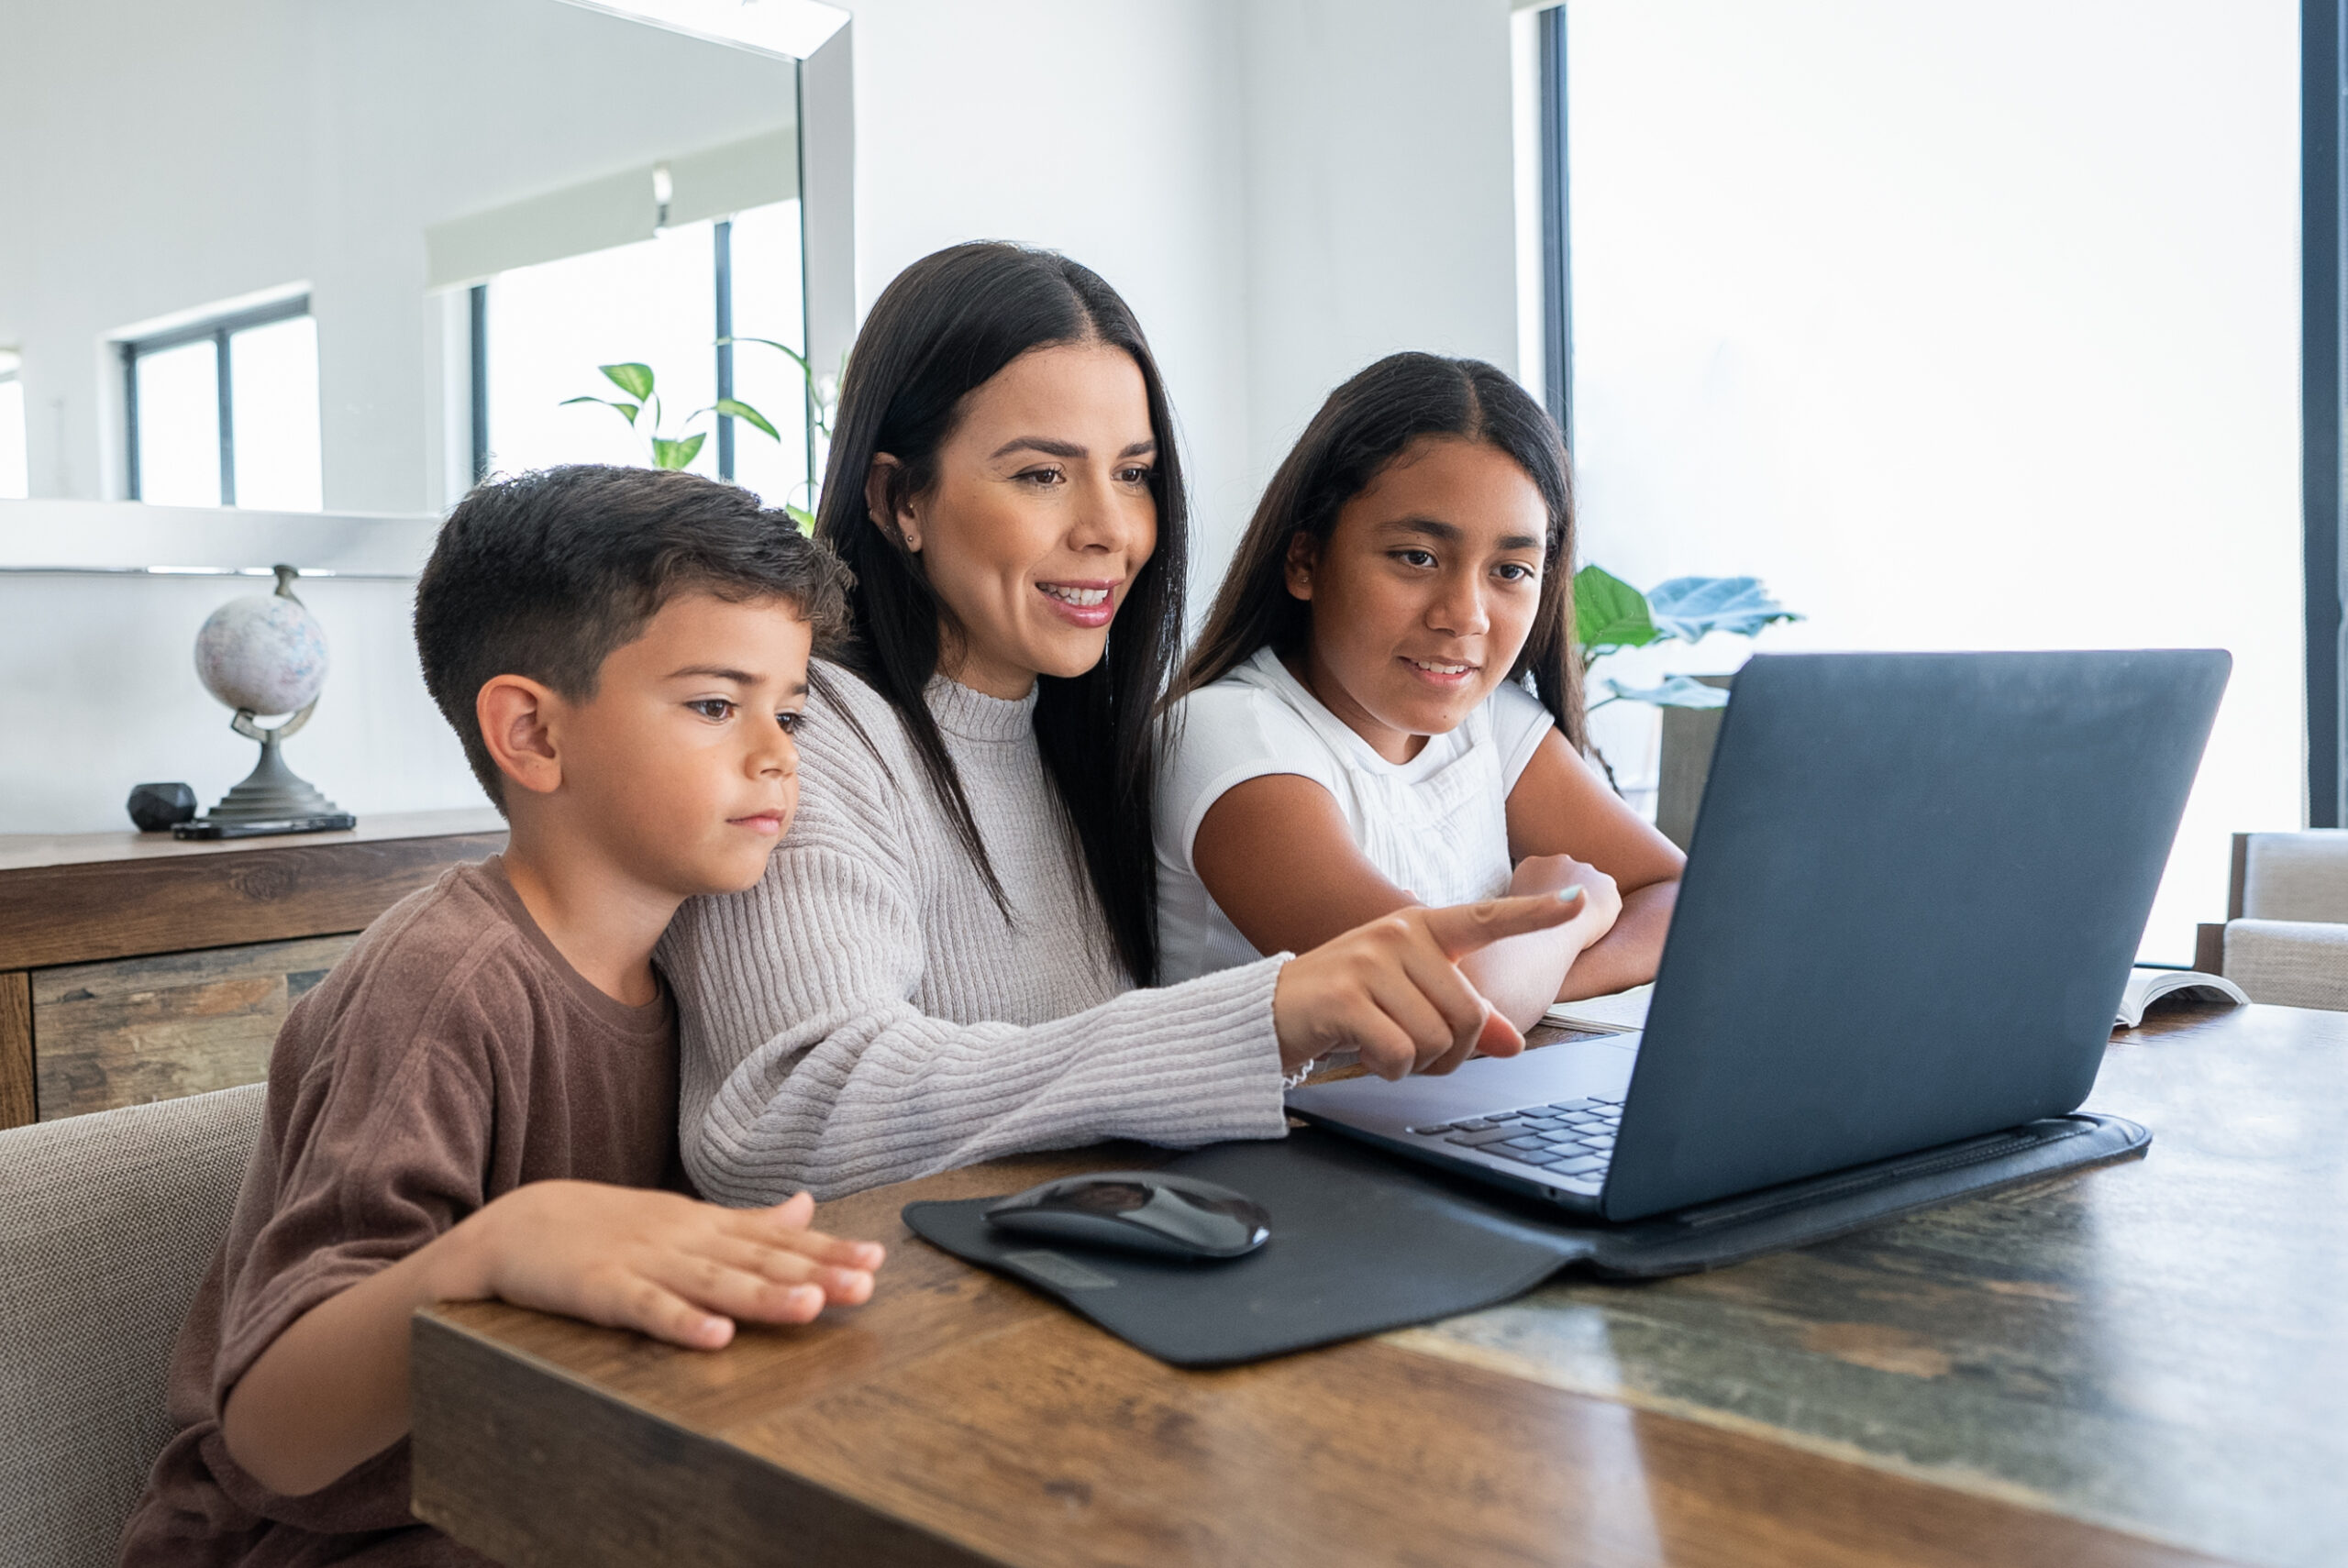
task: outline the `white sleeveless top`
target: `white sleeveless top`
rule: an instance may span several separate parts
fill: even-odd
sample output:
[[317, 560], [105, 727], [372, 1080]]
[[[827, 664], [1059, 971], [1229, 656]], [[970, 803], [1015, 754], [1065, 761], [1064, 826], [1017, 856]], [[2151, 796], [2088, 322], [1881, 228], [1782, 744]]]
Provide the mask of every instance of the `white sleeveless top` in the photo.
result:
[[1512, 874], [1505, 815], [1506, 799], [1553, 723], [1547, 711], [1523, 686], [1506, 680], [1453, 732], [1431, 736], [1415, 757], [1401, 765], [1386, 759], [1324, 707], [1267, 646], [1228, 676], [1183, 698], [1173, 710], [1175, 725], [1159, 769], [1156, 817], [1162, 982], [1168, 984], [1254, 961], [1261, 956], [1217, 907], [1192, 867], [1192, 845], [1202, 819], [1223, 793], [1253, 778], [1286, 773], [1310, 778], [1330, 791], [1357, 846], [1388, 879], [1430, 907], [1479, 900], [1504, 890]]

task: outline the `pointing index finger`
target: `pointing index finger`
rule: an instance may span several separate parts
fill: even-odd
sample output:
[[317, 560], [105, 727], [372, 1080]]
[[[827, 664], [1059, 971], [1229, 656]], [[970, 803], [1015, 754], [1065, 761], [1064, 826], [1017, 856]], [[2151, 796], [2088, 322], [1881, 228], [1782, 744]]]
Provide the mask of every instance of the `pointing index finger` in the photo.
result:
[[1582, 909], [1583, 889], [1577, 884], [1556, 891], [1493, 899], [1473, 905], [1456, 905], [1429, 911], [1424, 918], [1427, 930], [1445, 955], [1454, 961], [1495, 941], [1552, 928], [1570, 921]]

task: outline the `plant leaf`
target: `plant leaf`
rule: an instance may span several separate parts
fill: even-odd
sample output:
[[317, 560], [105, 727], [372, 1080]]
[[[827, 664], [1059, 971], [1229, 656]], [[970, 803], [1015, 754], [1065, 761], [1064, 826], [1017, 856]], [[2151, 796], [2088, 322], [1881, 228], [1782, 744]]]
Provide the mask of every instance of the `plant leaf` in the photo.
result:
[[1757, 577], [1678, 577], [1658, 585], [1645, 597], [1659, 637], [1694, 643], [1713, 631], [1751, 638], [1773, 622], [1802, 619], [1770, 597]]
[[816, 527], [816, 519], [810, 511], [795, 504], [787, 504], [784, 510], [798, 526], [801, 532], [812, 537]]
[[784, 344], [769, 338], [737, 335], [717, 340], [722, 345], [735, 343], [754, 343], [774, 348], [785, 355], [812, 381], [814, 373], [806, 356]]
[[655, 468], [662, 469], [682, 469], [690, 465], [704, 443], [706, 433], [698, 433], [690, 436], [674, 440], [656, 437], [652, 442]]
[[1577, 638], [1585, 650], [1643, 646], [1657, 640], [1660, 635], [1649, 613], [1648, 600], [1634, 588], [1593, 564], [1582, 568], [1574, 578], [1574, 604]]
[[750, 405], [737, 399], [727, 397], [719, 399], [714, 406], [718, 414], [744, 420], [777, 441], [781, 440], [779, 431], [765, 416]]
[[1649, 688], [1633, 688], [1612, 679], [1605, 682], [1613, 698], [1649, 703], [1656, 706], [1689, 709], [1713, 709], [1724, 707], [1729, 702], [1730, 691], [1726, 689], [1711, 686], [1689, 676], [1672, 676], [1657, 686]]
[[597, 397], [583, 395], [562, 401], [559, 407], [585, 403], [595, 403], [611, 408], [620, 413], [633, 427], [640, 409], [638, 404], [607, 400]]
[[647, 365], [637, 361], [601, 365], [598, 369], [615, 384], [627, 392], [640, 403], [652, 395], [655, 381], [654, 371]]

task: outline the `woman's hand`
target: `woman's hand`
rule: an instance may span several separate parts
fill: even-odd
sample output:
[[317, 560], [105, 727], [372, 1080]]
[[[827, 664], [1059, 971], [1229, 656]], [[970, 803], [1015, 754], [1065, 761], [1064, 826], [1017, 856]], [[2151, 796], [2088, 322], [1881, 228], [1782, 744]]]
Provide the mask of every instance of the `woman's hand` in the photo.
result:
[[1523, 1037], [1507, 1019], [1498, 1014], [1457, 967], [1456, 960], [1495, 941], [1557, 927], [1577, 918], [1591, 889], [1578, 879], [1561, 889], [1440, 909], [1409, 908], [1367, 922], [1289, 962], [1279, 975], [1272, 1005], [1284, 1070], [1292, 1074], [1338, 1047], [1355, 1047], [1365, 1067], [1391, 1081], [1415, 1071], [1447, 1072], [1479, 1050], [1489, 1055], [1513, 1055], [1523, 1049]]

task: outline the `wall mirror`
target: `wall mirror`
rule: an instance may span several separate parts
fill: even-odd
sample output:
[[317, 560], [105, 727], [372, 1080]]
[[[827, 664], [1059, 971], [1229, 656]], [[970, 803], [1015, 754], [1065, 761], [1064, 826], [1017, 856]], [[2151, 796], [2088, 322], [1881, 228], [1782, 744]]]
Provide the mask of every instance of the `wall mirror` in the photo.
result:
[[[136, 569], [204, 554], [173, 541], [176, 529], [262, 543], [313, 514], [327, 535], [356, 516], [430, 517], [482, 475], [569, 460], [648, 462], [654, 436], [692, 447], [690, 467], [745, 482], [779, 505], [801, 491], [809, 469], [805, 377], [780, 348], [717, 340], [730, 333], [799, 348], [805, 340], [798, 63], [843, 15], [800, 0], [650, 0], [619, 8], [540, 0], [248, 0], [194, 8], [148, 0], [26, 11], [0, 58], [0, 145], [25, 149], [0, 174], [0, 563]], [[598, 372], [607, 363], [649, 367], [649, 397]], [[725, 395], [758, 409], [766, 426], [705, 411]], [[641, 407], [633, 425], [611, 406], [564, 402], [583, 395]]]

